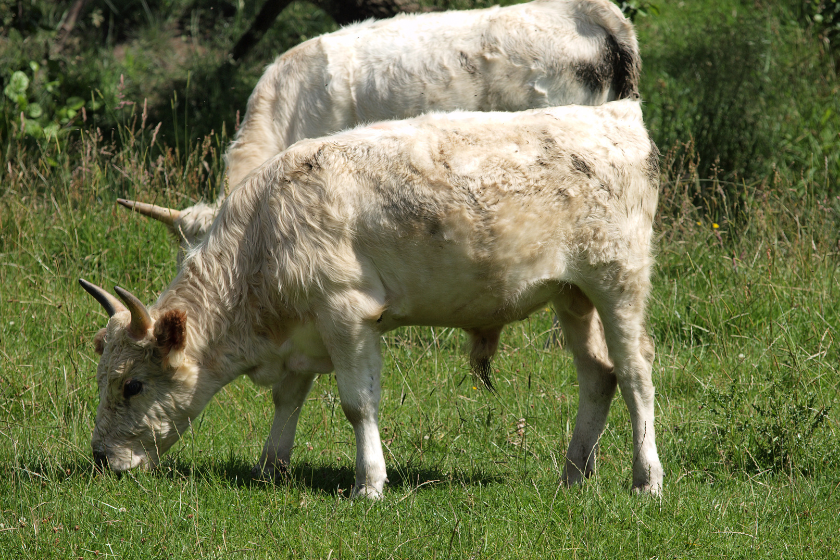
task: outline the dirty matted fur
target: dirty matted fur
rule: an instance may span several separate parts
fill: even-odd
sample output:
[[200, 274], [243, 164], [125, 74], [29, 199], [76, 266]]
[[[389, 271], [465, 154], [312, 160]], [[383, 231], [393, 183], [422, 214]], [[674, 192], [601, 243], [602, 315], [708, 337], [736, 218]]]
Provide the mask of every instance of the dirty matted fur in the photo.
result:
[[652, 345], [643, 327], [650, 285], [652, 224], [658, 196], [658, 153], [643, 126], [640, 103], [624, 99], [598, 107], [573, 106], [513, 113], [436, 113], [405, 121], [382, 122], [322, 139], [302, 141], [257, 169], [227, 198], [205, 241], [189, 253], [179, 274], [148, 312], [152, 320], [145, 337], [128, 331], [131, 311], [115, 311], [106, 329], [97, 377], [101, 396], [93, 437], [93, 450], [116, 470], [155, 464], [220, 388], [242, 374], [274, 390], [275, 418], [258, 467], [271, 474], [289, 462], [298, 415], [316, 374], [335, 371], [342, 408], [356, 433], [356, 495], [380, 498], [387, 477], [378, 428], [381, 333], [405, 325], [455, 326], [470, 332], [474, 358], [490, 360], [504, 324], [523, 319], [549, 302], [557, 312], [579, 373], [580, 405], [563, 478], [574, 484], [595, 471], [596, 450], [617, 385], [629, 409], [633, 432], [633, 488], [658, 493], [664, 476], [655, 445]]

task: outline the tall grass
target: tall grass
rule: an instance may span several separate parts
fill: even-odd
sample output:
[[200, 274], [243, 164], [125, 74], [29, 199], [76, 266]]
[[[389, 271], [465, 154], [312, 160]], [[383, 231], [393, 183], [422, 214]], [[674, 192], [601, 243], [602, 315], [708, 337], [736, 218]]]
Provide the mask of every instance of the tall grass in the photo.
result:
[[[835, 298], [840, 241], [837, 234], [840, 199], [822, 184], [812, 182], [803, 189], [799, 179], [789, 180], [777, 173], [760, 182], [723, 185], [721, 180], [711, 180], [704, 186], [693, 161], [674, 159], [684, 150], [674, 149], [667, 155], [660, 212], [661, 247], [658, 262], [664, 299], [654, 301], [653, 330], [666, 347], [689, 348], [697, 364], [685, 364], [691, 370], [706, 371], [705, 375], [692, 374], [699, 404], [684, 428], [691, 430], [699, 424], [710, 431], [685, 449], [711, 460], [708, 471], [730, 475], [740, 472], [815, 472], [837, 463], [820, 440], [838, 391], [835, 340], [839, 308]], [[695, 205], [700, 189], [706, 193], [700, 206]], [[738, 198], [737, 212], [731, 212], [733, 196]], [[715, 367], [700, 363], [711, 359]]]
[[715, 175], [732, 181], [735, 177], [758, 179], [778, 169], [793, 173], [817, 174], [796, 183], [800, 188], [822, 184], [826, 169], [833, 185], [840, 176], [840, 107], [837, 94], [838, 85], [834, 61], [826, 43], [798, 18], [794, 3], [727, 0], [718, 2], [685, 2], [663, 3], [660, 15], [641, 19], [637, 25], [644, 63], [642, 95], [648, 104], [647, 122], [657, 143], [667, 148], [691, 140], [697, 157], [698, 173], [704, 179]]

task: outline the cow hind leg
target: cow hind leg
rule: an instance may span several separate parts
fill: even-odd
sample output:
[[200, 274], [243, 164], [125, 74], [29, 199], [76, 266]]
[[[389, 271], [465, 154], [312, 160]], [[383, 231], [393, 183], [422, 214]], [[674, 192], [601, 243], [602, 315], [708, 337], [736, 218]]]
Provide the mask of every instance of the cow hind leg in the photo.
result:
[[280, 382], [273, 386], [272, 395], [275, 406], [275, 413], [271, 429], [258, 464], [254, 468], [254, 474], [261, 474], [268, 478], [275, 478], [285, 473], [289, 464], [295, 436], [296, 428], [302, 406], [312, 386], [316, 376], [311, 374], [294, 374], [290, 373]]
[[555, 312], [563, 330], [567, 346], [573, 354], [579, 386], [579, 406], [573, 434], [569, 446], [562, 479], [565, 483], [570, 485], [578, 483], [595, 472], [598, 443], [604, 428], [617, 383], [608, 354], [602, 326], [598, 314], [589, 298], [575, 285], [566, 285], [554, 301]]
[[633, 490], [657, 495], [661, 492], [664, 474], [658, 455], [655, 439], [654, 415], [655, 411], [655, 390], [652, 382], [653, 344], [645, 329], [645, 308], [649, 285], [648, 279], [640, 274], [635, 277], [631, 275], [621, 284], [601, 293], [592, 296], [602, 321], [605, 339], [614, 368], [615, 376], [623, 398], [629, 411], [633, 433]]

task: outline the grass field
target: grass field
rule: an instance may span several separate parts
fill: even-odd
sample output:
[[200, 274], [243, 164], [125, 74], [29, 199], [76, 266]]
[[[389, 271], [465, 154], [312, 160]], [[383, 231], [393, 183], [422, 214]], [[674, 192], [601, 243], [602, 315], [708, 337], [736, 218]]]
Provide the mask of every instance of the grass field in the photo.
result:
[[381, 424], [391, 482], [383, 502], [348, 501], [353, 479], [353, 434], [339, 407], [334, 377], [322, 376], [305, 405], [289, 480], [278, 484], [252, 478], [249, 469], [258, 456], [271, 420], [270, 394], [242, 379], [223, 390], [155, 473], [101, 474], [93, 467], [89, 440], [97, 403], [92, 335], [107, 322], [102, 309], [76, 283], [80, 276], [109, 288], [118, 283], [151, 303], [175, 274], [174, 245], [160, 226], [116, 208], [115, 197], [125, 195], [182, 207], [207, 190], [207, 179], [219, 177], [217, 159], [219, 139], [150, 160], [150, 127], [124, 131], [123, 151], [94, 136], [84, 136], [72, 158], [52, 147], [6, 163], [0, 196], [0, 558], [653, 558], [831, 558], [840, 551], [840, 474], [838, 420], [838, 232], [840, 203], [819, 180], [791, 181], [779, 175], [750, 185], [700, 181], [693, 164], [666, 154], [657, 238], [658, 263], [648, 325], [658, 347], [654, 373], [660, 453], [667, 472], [662, 499], [631, 495], [631, 433], [625, 405], [617, 397], [601, 446], [600, 473], [580, 488], [559, 487], [559, 475], [577, 409], [576, 379], [569, 354], [544, 347], [552, 319], [547, 311], [506, 329], [493, 371], [498, 397], [483, 390], [469, 374], [460, 331], [411, 327], [385, 335]]

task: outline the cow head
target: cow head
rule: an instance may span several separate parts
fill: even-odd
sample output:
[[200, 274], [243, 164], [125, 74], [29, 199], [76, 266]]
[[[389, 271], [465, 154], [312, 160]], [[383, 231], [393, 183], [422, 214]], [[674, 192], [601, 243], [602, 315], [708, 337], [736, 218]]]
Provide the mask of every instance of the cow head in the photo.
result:
[[174, 444], [189, 426], [191, 419], [198, 415], [213, 395], [196, 390], [198, 371], [196, 365], [187, 355], [187, 317], [185, 311], [169, 310], [153, 319], [146, 307], [133, 295], [119, 287], [115, 288], [122, 301], [95, 285], [80, 279], [81, 285], [101, 303], [110, 316], [107, 327], [99, 331], [94, 340], [96, 352], [101, 355], [97, 371], [97, 380], [100, 396], [92, 439], [93, 454], [98, 463], [106, 463], [117, 472], [140, 466], [155, 467], [161, 454]]

